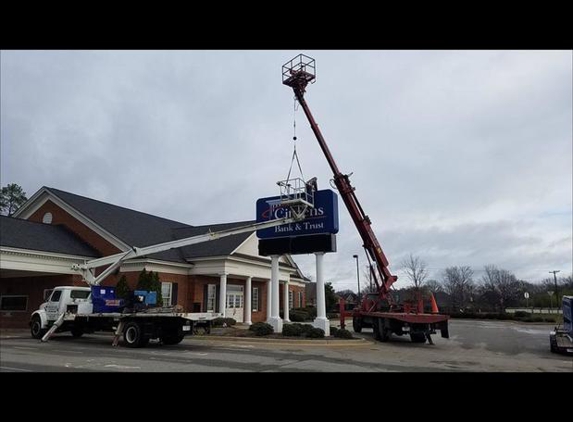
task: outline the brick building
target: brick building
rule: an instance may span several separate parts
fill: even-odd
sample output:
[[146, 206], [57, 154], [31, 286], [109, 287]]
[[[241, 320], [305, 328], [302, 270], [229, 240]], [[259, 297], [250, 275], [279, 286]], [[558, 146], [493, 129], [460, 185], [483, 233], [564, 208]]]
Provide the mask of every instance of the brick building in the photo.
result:
[[[44, 186], [24, 204], [13, 217], [0, 217], [0, 327], [26, 327], [31, 313], [40, 305], [51, 288], [60, 285], [84, 285], [81, 276], [70, 268], [74, 264], [128, 250], [134, 246], [141, 247], [254, 223], [248, 221], [202, 226], [192, 226]], [[101, 285], [115, 285], [121, 276], [125, 275], [131, 288], [135, 287], [139, 274], [143, 270], [158, 272], [165, 305], [181, 305], [185, 312], [218, 311], [241, 322], [248, 323], [267, 320], [270, 316], [268, 287], [271, 274], [271, 259], [258, 255], [258, 240], [254, 231], [137, 258], [124, 262], [116, 273], [107, 277]], [[291, 257], [285, 254], [279, 260], [280, 298], [281, 310], [287, 303], [285, 295], [288, 290], [288, 308], [304, 306], [306, 280]], [[250, 295], [251, 313], [244, 305]]]

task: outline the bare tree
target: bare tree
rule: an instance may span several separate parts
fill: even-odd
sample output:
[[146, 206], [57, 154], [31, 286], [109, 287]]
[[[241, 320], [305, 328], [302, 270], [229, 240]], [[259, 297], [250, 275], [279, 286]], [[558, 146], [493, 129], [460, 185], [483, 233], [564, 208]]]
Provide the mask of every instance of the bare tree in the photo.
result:
[[484, 265], [485, 274], [482, 276], [483, 286], [483, 294], [490, 300], [495, 301], [496, 305], [499, 305], [499, 311], [502, 312], [506, 307], [517, 303], [518, 300], [523, 289], [522, 283], [518, 281], [513, 273], [504, 269], [499, 269], [494, 265]]
[[440, 282], [436, 280], [432, 279], [431, 279], [424, 283], [425, 288], [429, 291], [435, 294], [435, 293], [439, 292], [443, 292], [444, 290]]
[[569, 289], [573, 289], [573, 275], [569, 275], [561, 278], [561, 283], [564, 287], [565, 288]]
[[446, 268], [443, 273], [443, 285], [445, 292], [449, 294], [451, 298], [453, 307], [463, 310], [474, 293], [473, 270], [468, 266], [455, 266]]
[[424, 282], [427, 277], [427, 264], [420, 257], [414, 256], [411, 252], [408, 258], [404, 259], [401, 263], [408, 277], [412, 281], [414, 288], [419, 289]]

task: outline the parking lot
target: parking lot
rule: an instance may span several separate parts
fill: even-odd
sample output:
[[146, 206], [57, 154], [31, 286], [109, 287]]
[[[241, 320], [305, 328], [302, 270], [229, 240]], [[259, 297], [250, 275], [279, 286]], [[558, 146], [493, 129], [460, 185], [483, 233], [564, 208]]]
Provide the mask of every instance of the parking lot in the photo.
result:
[[223, 337], [201, 336], [187, 338], [180, 345], [166, 346], [154, 343], [143, 349], [111, 347], [111, 335], [88, 335], [76, 340], [67, 334], [56, 335], [46, 344], [30, 338], [28, 331], [22, 330], [2, 333], [0, 347], [0, 372], [56, 371], [197, 372], [240, 372], [244, 371], [295, 372], [303, 371], [320, 372], [383, 372], [388, 371], [411, 372], [443, 371], [514, 372], [573, 372], [573, 357], [550, 354], [548, 336], [553, 324], [529, 324], [501, 321], [452, 320], [450, 327], [451, 339], [433, 336], [435, 345], [411, 343], [408, 338], [393, 337], [391, 342], [385, 343], [374, 342], [368, 329], [359, 334], [360, 340], [345, 341], [232, 339]]

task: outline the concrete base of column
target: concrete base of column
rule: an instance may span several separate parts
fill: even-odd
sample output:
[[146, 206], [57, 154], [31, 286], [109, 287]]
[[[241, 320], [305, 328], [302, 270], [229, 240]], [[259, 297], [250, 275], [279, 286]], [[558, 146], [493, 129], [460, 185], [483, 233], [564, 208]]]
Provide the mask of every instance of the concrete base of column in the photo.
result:
[[313, 325], [315, 328], [319, 328], [321, 329], [325, 332], [325, 336], [330, 336], [330, 323], [328, 319], [324, 317], [318, 317], [313, 321]]
[[267, 322], [273, 327], [274, 331], [274, 332], [279, 334], [282, 333], [283, 321], [280, 317], [271, 317]]

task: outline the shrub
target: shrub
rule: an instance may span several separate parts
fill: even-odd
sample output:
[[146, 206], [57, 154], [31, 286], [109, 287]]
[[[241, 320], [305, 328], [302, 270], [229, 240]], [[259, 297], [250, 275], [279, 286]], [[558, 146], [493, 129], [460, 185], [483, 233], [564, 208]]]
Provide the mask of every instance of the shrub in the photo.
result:
[[[349, 331], [345, 329], [337, 329], [334, 334], [333, 333], [334, 337], [345, 339], [352, 339], [353, 337], [352, 333]], [[331, 327], [331, 331], [332, 329], [334, 327]], [[331, 333], [332, 335], [332, 330]]]
[[316, 312], [316, 308], [311, 306], [306, 306], [308, 307], [298, 308], [294, 308], [290, 310], [291, 314], [291, 316], [293, 312], [298, 313], [303, 313], [305, 317], [305, 320], [314, 320], [317, 316]]
[[331, 326], [330, 329], [330, 334], [331, 336], [335, 336], [336, 338], [336, 334], [339, 330], [339, 328]]
[[289, 314], [289, 319], [294, 322], [302, 322], [308, 320], [309, 320], [309, 314], [306, 312], [302, 311], [298, 311], [292, 310]]
[[323, 329], [313, 327], [313, 328], [310, 329], [306, 335], [306, 337], [311, 338], [324, 338], [325, 333]]
[[273, 333], [274, 331], [273, 327], [269, 324], [264, 322], [256, 322], [249, 327], [249, 330], [254, 332], [256, 336], [263, 336], [268, 335]]
[[531, 313], [524, 311], [516, 311], [514, 314], [515, 317], [518, 318], [523, 318], [530, 317], [531, 315]]
[[236, 324], [236, 320], [232, 318], [224, 318], [218, 317], [220, 318], [215, 318], [212, 323], [213, 327], [229, 326], [233, 326]]
[[292, 337], [300, 337], [302, 333], [302, 328], [301, 324], [284, 324], [283, 327], [282, 332], [283, 336]]
[[312, 325], [308, 324], [296, 324], [301, 326], [301, 331], [302, 335], [307, 336], [310, 331], [314, 328]]
[[542, 317], [536, 316], [534, 317], [532, 317], [532, 321], [535, 322], [543, 322], [544, 319]]

